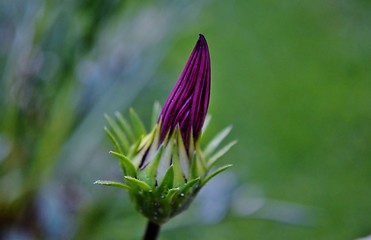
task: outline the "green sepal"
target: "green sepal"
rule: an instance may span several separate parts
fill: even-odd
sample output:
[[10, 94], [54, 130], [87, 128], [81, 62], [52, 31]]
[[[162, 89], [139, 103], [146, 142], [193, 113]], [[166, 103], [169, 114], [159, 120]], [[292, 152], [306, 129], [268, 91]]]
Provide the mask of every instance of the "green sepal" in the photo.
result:
[[132, 177], [128, 176], [124, 176], [125, 179], [130, 187], [134, 189], [137, 189], [145, 191], [152, 191], [152, 188], [146, 183], [142, 181]]
[[160, 161], [162, 154], [163, 150], [163, 146], [161, 146], [157, 151], [155, 155], [150, 161], [148, 165], [144, 167], [144, 168], [138, 175], [138, 179], [139, 179], [145, 182], [150, 186], [153, 188], [155, 186], [156, 182], [156, 176], [158, 165]]
[[190, 178], [191, 180], [196, 178], [201, 175], [200, 174], [200, 173], [198, 161], [196, 153], [195, 153], [192, 158], [191, 169], [190, 174]]
[[134, 132], [137, 138], [139, 138], [141, 136], [146, 134], [146, 130], [145, 127], [143, 123], [135, 111], [131, 108], [129, 111], [131, 121], [133, 125]]
[[146, 145], [145, 149], [149, 149], [148, 150], [144, 159], [142, 159], [141, 165], [143, 166], [147, 166], [149, 163], [155, 156], [158, 151], [160, 135], [160, 126], [156, 126], [152, 132], [150, 140], [148, 143], [150, 144], [148, 145]]
[[139, 147], [142, 140], [142, 138], [141, 138], [133, 145], [132, 145], [130, 149], [128, 154], [128, 158], [131, 158], [136, 155], [139, 150]]
[[181, 186], [180, 193], [179, 192], [180, 196], [182, 194], [186, 194], [197, 184], [201, 181], [201, 178], [199, 177], [190, 181], [185, 185], [182, 188]]
[[198, 164], [197, 162], [198, 168], [198, 176], [203, 176], [209, 169], [205, 160], [205, 158], [202, 151], [201, 152], [199, 144], [196, 144], [196, 149], [195, 153], [197, 158]]
[[180, 132], [179, 127], [177, 133], [178, 152], [178, 153], [180, 164], [182, 171], [183, 174], [186, 179], [189, 179], [189, 177], [190, 162], [183, 140], [183, 138]]
[[104, 116], [106, 119], [113, 132], [113, 133], [117, 138], [122, 148], [124, 154], [127, 154], [129, 149], [129, 143], [127, 138], [125, 134], [121, 129], [117, 123], [110, 117], [106, 114], [104, 114]]
[[118, 123], [121, 128], [126, 135], [127, 135], [128, 139], [131, 143], [135, 141], [135, 139], [136, 139], [134, 135], [133, 130], [128, 121], [123, 117], [121, 113], [116, 111], [115, 114], [116, 117], [118, 121]]
[[216, 135], [210, 142], [206, 147], [203, 153], [206, 158], [215, 151], [220, 144], [230, 132], [232, 128], [232, 126], [228, 126]]
[[204, 179], [203, 180], [201, 184], [200, 188], [202, 187], [209, 181], [214, 177], [220, 173], [224, 171], [233, 166], [234, 165], [230, 164], [219, 168], [212, 173], [210, 174]]
[[232, 141], [219, 150], [213, 155], [209, 158], [208, 162], [208, 166], [210, 169], [213, 165], [214, 166], [218, 159], [219, 159], [233, 147], [237, 142], [238, 141]]
[[174, 140], [172, 160], [172, 164], [174, 168], [174, 186], [178, 187], [183, 185], [185, 183], [185, 179], [184, 179], [181, 165], [180, 161], [179, 156], [177, 145], [175, 141]]
[[110, 155], [111, 154], [117, 157], [120, 161], [120, 163], [123, 169], [124, 175], [130, 176], [132, 177], [136, 177], [136, 169], [132, 162], [124, 155], [116, 152], [110, 151]]
[[137, 167], [140, 165], [146, 152], [147, 152], [148, 148], [150, 148], [154, 137], [155, 131], [155, 129], [148, 134], [144, 136], [142, 136], [142, 140], [140, 141], [139, 148], [138, 146], [139, 151], [132, 159], [133, 164]]
[[174, 179], [174, 169], [172, 164], [168, 169], [164, 176], [162, 181], [159, 187], [158, 188], [158, 192], [162, 192], [168, 190], [166, 189], [171, 189], [173, 187]]
[[169, 168], [170, 165], [170, 167], [172, 166], [171, 163], [173, 149], [173, 145], [171, 142], [167, 144], [163, 144], [164, 146], [163, 154], [162, 154], [157, 172], [157, 175], [156, 175], [158, 182], [162, 182], [165, 175]]
[[104, 127], [104, 130], [106, 134], [109, 138], [113, 144], [117, 152], [123, 153], [122, 152], [122, 151], [118, 143], [118, 142], [115, 137], [110, 130], [106, 127]]
[[126, 190], [130, 190], [128, 191], [132, 190], [131, 187], [125, 184], [119, 182], [104, 180], [98, 180], [94, 182], [94, 184], [98, 184], [100, 185], [116, 187], [125, 189]]
[[166, 200], [166, 201], [170, 202], [175, 195], [180, 191], [180, 188], [172, 188], [171, 190], [170, 188], [165, 198]]
[[189, 145], [188, 156], [192, 156], [194, 152], [195, 148], [195, 143], [193, 135], [193, 129], [191, 129], [190, 140]]

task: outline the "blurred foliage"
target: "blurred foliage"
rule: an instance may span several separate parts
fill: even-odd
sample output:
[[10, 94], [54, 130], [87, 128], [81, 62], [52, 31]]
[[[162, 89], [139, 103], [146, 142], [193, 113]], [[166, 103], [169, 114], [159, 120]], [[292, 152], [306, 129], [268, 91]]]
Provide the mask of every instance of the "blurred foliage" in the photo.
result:
[[214, 119], [209, 131], [215, 133], [225, 125], [233, 124], [232, 138], [240, 142], [228, 155], [228, 162], [234, 163], [233, 174], [222, 175], [214, 181], [224, 184], [224, 190], [207, 188], [187, 213], [164, 226], [161, 239], [352, 239], [371, 234], [371, 161], [371, 93], [371, 44], [371, 3], [365, 0], [281, 1], [234, 0], [230, 1], [132, 1], [128, 0], [84, 1], [6, 0], [0, 2], [0, 239], [139, 239], [146, 221], [132, 210], [125, 192], [98, 187], [91, 184], [98, 178], [116, 180], [120, 177], [120, 168], [108, 154], [109, 146], [106, 140], [102, 141], [104, 120], [103, 115], [118, 110], [124, 113], [132, 104], [150, 124], [150, 110], [155, 99], [163, 102], [182, 69], [199, 32], [203, 32], [208, 41], [212, 59], [212, 89], [210, 112]]

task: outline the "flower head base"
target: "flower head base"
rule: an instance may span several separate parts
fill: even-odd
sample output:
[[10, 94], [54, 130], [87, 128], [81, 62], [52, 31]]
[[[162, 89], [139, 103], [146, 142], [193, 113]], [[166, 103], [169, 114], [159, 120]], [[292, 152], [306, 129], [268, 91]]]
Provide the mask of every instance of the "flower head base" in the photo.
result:
[[210, 93], [210, 84], [211, 76], [210, 57], [207, 42], [203, 35], [200, 34], [199, 38], [187, 62], [185, 67], [176, 84], [169, 96], [162, 110], [158, 122], [162, 121], [160, 136], [160, 141], [163, 141], [168, 133], [172, 133], [178, 125], [181, 133], [187, 149], [188, 149], [191, 136], [192, 133], [194, 141], [197, 141], [201, 131], [206, 115], [209, 103]]
[[116, 120], [105, 115], [110, 127], [104, 129], [117, 150], [111, 153], [119, 159], [124, 176], [123, 182], [103, 181], [95, 181], [96, 184], [118, 187], [127, 189], [137, 210], [154, 223], [160, 224], [164, 223], [187, 208], [201, 188], [212, 178], [232, 165], [226, 165], [210, 173], [217, 160], [227, 152], [236, 142], [232, 142], [217, 150], [220, 144], [230, 131], [232, 127], [228, 127], [222, 131], [202, 150], [199, 145], [199, 139], [202, 127], [204, 123], [208, 106], [210, 90], [210, 59], [205, 38], [201, 35], [183, 72], [160, 114], [160, 107], [156, 103], [154, 109], [152, 131], [147, 132], [142, 122], [133, 109], [130, 110], [130, 124], [120, 113], [116, 113]]

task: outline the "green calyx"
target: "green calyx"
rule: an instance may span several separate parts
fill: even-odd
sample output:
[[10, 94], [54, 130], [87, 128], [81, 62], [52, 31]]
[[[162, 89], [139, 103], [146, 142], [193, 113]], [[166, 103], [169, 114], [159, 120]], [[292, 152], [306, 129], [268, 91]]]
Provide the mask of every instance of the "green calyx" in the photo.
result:
[[116, 112], [116, 119], [112, 119], [107, 115], [105, 116], [109, 125], [105, 130], [107, 135], [113, 143], [115, 150], [110, 152], [113, 155], [118, 158], [124, 175], [123, 182], [118, 182], [98, 180], [95, 184], [117, 187], [127, 190], [137, 210], [151, 221], [158, 224], [162, 224], [168, 221], [169, 219], [187, 209], [199, 191], [210, 179], [233, 165], [226, 165], [213, 171], [211, 171], [217, 162], [237, 141], [234, 141], [219, 149], [219, 147], [224, 138], [229, 134], [231, 127], [228, 127], [215, 136], [209, 143], [204, 150], [201, 150], [198, 142], [194, 143], [192, 138], [188, 151], [184, 146], [183, 140], [179, 129], [177, 129], [161, 143], [159, 142], [160, 124], [155, 122], [159, 113], [159, 105], [156, 103], [154, 107], [154, 112], [152, 121], [153, 127], [152, 131], [148, 133], [145, 128], [144, 125], [134, 110], [130, 109], [130, 123], [120, 114]]

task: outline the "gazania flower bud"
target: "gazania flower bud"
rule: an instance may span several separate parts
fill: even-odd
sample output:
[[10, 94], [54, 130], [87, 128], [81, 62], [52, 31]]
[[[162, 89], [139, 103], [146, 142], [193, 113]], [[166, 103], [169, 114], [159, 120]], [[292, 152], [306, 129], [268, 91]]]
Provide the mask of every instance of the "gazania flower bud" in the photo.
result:
[[180, 131], [187, 149], [188, 149], [190, 140], [191, 134], [195, 142], [198, 140], [206, 115], [208, 109], [210, 94], [210, 85], [211, 73], [209, 49], [205, 37], [200, 34], [197, 42], [187, 62], [185, 67], [176, 84], [169, 96], [162, 110], [158, 121], [162, 123], [160, 134], [160, 141], [163, 141], [166, 135], [172, 133], [177, 126], [179, 126]]
[[229, 134], [231, 127], [224, 129], [202, 150], [199, 145], [202, 128], [204, 124], [209, 102], [210, 92], [210, 59], [208, 47], [204, 36], [201, 34], [179, 79], [160, 113], [159, 107], [155, 103], [153, 118], [154, 125], [151, 131], [147, 132], [142, 122], [134, 110], [130, 110], [130, 124], [120, 113], [116, 113], [116, 120], [106, 116], [110, 128], [104, 129], [117, 150], [111, 153], [119, 159], [124, 175], [124, 182], [102, 181], [95, 181], [96, 184], [118, 187], [128, 190], [136, 209], [153, 223], [160, 224], [164, 223], [187, 208], [199, 191], [210, 179], [231, 166], [227, 165], [210, 173], [210, 171], [220, 157], [224, 155], [236, 142], [231, 142], [218, 150], [220, 143]]

